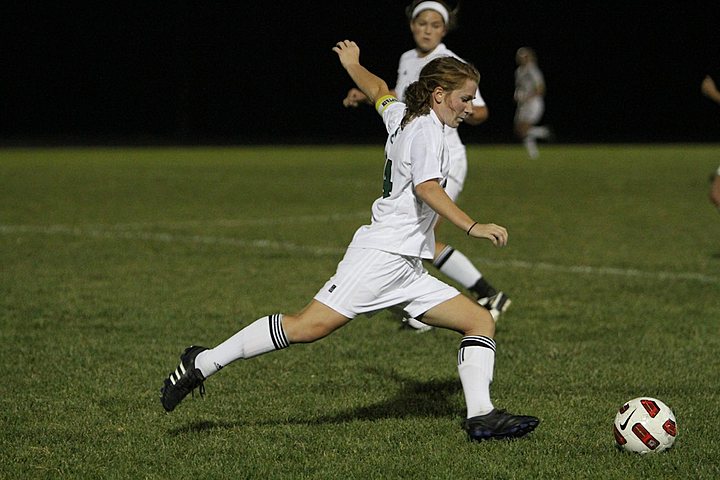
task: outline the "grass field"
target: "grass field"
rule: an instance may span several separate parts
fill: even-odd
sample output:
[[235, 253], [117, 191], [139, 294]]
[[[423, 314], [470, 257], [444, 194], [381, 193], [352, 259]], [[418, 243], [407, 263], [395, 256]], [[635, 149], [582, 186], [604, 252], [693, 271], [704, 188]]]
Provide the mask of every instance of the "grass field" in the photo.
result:
[[[382, 187], [382, 147], [317, 147], [0, 150], [0, 363], [6, 379], [1, 387], [0, 478], [234, 478], [339, 479], [720, 478], [717, 420], [720, 408], [720, 215], [707, 202], [708, 176], [720, 163], [720, 146], [543, 146], [540, 160], [527, 161], [520, 146], [471, 146], [469, 178], [460, 205], [478, 219], [508, 226], [509, 246], [499, 251], [445, 225], [444, 238], [476, 261], [490, 281], [510, 295], [514, 304], [498, 324], [494, 398], [496, 406], [541, 417], [542, 425], [529, 437], [515, 442], [469, 443], [459, 425], [465, 408], [455, 365], [459, 336], [438, 329], [424, 335], [406, 331], [388, 313], [359, 318], [326, 339], [232, 365], [208, 381], [206, 399], [188, 398], [173, 414], [165, 414], [158, 400], [160, 386], [184, 347], [193, 343], [214, 345], [264, 314], [300, 310], [332, 273], [355, 229], [368, 220], [370, 205]], [[645, 458], [615, 451], [610, 427], [617, 408], [625, 401], [640, 395], [659, 397], [674, 409], [680, 431], [674, 450]]]

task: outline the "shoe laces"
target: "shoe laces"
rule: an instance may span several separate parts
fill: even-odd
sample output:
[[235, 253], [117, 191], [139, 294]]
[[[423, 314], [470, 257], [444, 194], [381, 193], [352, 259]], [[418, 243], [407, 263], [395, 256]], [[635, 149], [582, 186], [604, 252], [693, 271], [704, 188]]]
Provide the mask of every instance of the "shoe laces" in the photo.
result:
[[[200, 397], [204, 399], [205, 394], [205, 390], [204, 381], [201, 381], [198, 386], [197, 389], [200, 396]], [[195, 390], [193, 388], [192, 393], [193, 399], [194, 397], [194, 392]]]
[[175, 385], [176, 388], [181, 389], [189, 389], [193, 396], [196, 388], [197, 388], [201, 398], [205, 396], [205, 391], [204, 380], [199, 380], [197, 376], [196, 370], [198, 374], [200, 370], [194, 369], [193, 370], [189, 370], [179, 379]]

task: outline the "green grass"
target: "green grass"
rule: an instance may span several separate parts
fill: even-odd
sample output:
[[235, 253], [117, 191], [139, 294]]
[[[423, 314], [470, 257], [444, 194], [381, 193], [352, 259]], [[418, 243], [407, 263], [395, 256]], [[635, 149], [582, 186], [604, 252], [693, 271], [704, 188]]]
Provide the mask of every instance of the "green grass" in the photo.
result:
[[[459, 426], [465, 408], [455, 363], [458, 335], [438, 330], [422, 335], [399, 330], [399, 322], [386, 313], [357, 319], [325, 340], [234, 364], [207, 382], [207, 398], [189, 398], [170, 416], [159, 405], [158, 389], [183, 348], [192, 343], [214, 345], [263, 314], [301, 309], [332, 273], [355, 229], [369, 218], [369, 206], [382, 187], [382, 147], [304, 147], [201, 149], [20, 149], [0, 151], [0, 362], [5, 378], [0, 389], [0, 478], [333, 478], [352, 479], [443, 478], [720, 478], [716, 423], [720, 401], [720, 272], [720, 217], [707, 201], [708, 176], [720, 162], [720, 146], [587, 146], [544, 146], [540, 160], [527, 161], [520, 146], [470, 147], [470, 174], [460, 204], [478, 219], [508, 226], [510, 245], [501, 251], [445, 226], [443, 238], [475, 260], [492, 283], [509, 293], [514, 304], [498, 325], [494, 399], [497, 406], [541, 417], [542, 424], [530, 437], [514, 442], [469, 444]], [[676, 447], [667, 453], [645, 457], [619, 454], [613, 447], [611, 424], [618, 406], [640, 394], [660, 398], [675, 410], [680, 431]]]

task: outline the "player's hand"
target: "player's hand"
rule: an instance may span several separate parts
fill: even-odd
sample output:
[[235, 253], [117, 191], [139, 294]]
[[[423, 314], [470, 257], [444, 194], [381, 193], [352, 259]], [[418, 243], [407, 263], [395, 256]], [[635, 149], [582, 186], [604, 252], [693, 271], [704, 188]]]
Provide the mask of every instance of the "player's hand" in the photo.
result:
[[716, 86], [712, 78], [708, 75], [706, 75], [701, 84], [701, 92], [707, 96], [710, 96], [712, 92], [717, 90]]
[[351, 88], [346, 97], [343, 101], [343, 105], [346, 107], [357, 107], [361, 103], [367, 101], [367, 97], [360, 90], [356, 88]]
[[359, 60], [360, 50], [357, 44], [353, 41], [348, 40], [344, 40], [337, 43], [337, 45], [331, 49], [338, 54], [341, 64], [346, 68], [350, 65], [355, 64], [359, 64]]
[[476, 224], [469, 230], [468, 235], [477, 238], [484, 238], [490, 240], [496, 247], [502, 247], [506, 245], [508, 240], [508, 233], [505, 227], [494, 224], [480, 224]]

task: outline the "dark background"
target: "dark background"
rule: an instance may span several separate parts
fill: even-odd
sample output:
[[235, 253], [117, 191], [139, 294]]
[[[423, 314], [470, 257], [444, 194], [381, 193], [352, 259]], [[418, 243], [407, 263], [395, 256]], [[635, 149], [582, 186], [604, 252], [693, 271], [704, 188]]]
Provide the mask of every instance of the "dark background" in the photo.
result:
[[[340, 103], [351, 83], [330, 48], [345, 37], [359, 42], [363, 64], [393, 86], [400, 54], [414, 46], [403, 10], [408, 1], [338, 1], [270, 2], [176, 0], [93, 4], [68, 2], [14, 2], [0, 11], [0, 143], [5, 144], [242, 144], [288, 142], [311, 143], [383, 143], [386, 134], [372, 108], [345, 110]], [[461, 127], [467, 143], [512, 143], [514, 53], [520, 45], [535, 47], [547, 84], [545, 123], [552, 125], [560, 142], [680, 142], [720, 141], [720, 108], [701, 95], [698, 87], [705, 73], [713, 75], [720, 85], [720, 4], [713, 2], [643, 2], [466, 0], [462, 2], [459, 28], [447, 36], [444, 43], [482, 71], [481, 90], [490, 110], [490, 120], [479, 128]]]

